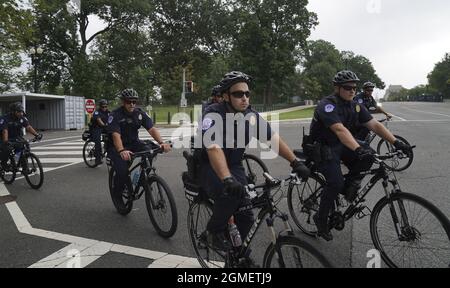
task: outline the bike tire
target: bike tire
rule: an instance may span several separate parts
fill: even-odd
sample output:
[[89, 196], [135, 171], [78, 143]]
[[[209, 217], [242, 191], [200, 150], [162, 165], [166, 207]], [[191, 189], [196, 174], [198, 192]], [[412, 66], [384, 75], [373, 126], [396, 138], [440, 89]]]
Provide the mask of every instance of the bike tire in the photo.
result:
[[13, 183], [15, 181], [17, 173], [17, 169], [14, 157], [13, 155], [9, 155], [8, 158], [7, 165], [8, 163], [10, 167], [10, 171], [8, 171], [8, 175], [6, 171], [4, 171], [3, 166], [0, 172], [0, 178], [3, 180], [4, 184], [9, 185]]
[[114, 168], [112, 168], [109, 172], [109, 189], [113, 204], [120, 215], [124, 216], [128, 215], [131, 211], [133, 207], [133, 202], [129, 197], [127, 192], [131, 190], [130, 184], [125, 184], [124, 188], [128, 190], [124, 190], [121, 195], [115, 195], [114, 190], [114, 178], [116, 173], [115, 172]]
[[[39, 159], [35, 154], [31, 153], [24, 155], [21, 157], [21, 161], [23, 161], [23, 172], [22, 172], [27, 182], [31, 188], [36, 190], [40, 188], [43, 184], [44, 180], [44, 174], [43, 167]], [[30, 166], [28, 160], [29, 159], [31, 159], [31, 163], [33, 164], [31, 168], [34, 171], [36, 168], [39, 172], [38, 182], [33, 182], [33, 179], [30, 172]]]
[[[397, 164], [393, 161], [398, 161], [398, 157], [397, 156], [392, 159], [392, 161], [385, 161], [385, 162], [390, 170], [398, 172], [404, 171], [409, 168], [412, 164], [414, 157], [414, 153], [412, 150], [410, 155], [408, 155], [408, 161], [404, 161], [403, 165], [399, 164], [395, 165]], [[381, 139], [378, 144], [377, 147], [377, 152], [380, 156], [381, 155], [383, 154], [382, 149], [387, 149], [387, 151], [391, 153], [395, 151], [396, 151], [395, 147], [391, 144], [387, 142], [383, 139]], [[397, 139], [406, 144], [410, 145], [408, 141], [404, 138], [400, 136], [396, 135], [394, 135], [396, 139]]]
[[325, 181], [318, 173], [312, 173], [306, 181], [302, 180], [300, 185], [291, 185], [289, 186], [287, 195], [288, 207], [291, 217], [298, 228], [304, 233], [315, 238], [317, 234], [317, 228], [312, 218], [318, 210], [323, 189], [325, 185]]
[[259, 185], [263, 185], [265, 183], [265, 179], [263, 175], [265, 172], [269, 172], [268, 168], [262, 160], [256, 156], [251, 154], [244, 154], [242, 162], [244, 167], [247, 180], [249, 184]]
[[[86, 165], [90, 168], [95, 168], [99, 165], [95, 164], [95, 142], [91, 140], [87, 140], [89, 141], [86, 141], [83, 147], [83, 159]], [[94, 145], [91, 149], [90, 144]]]
[[[410, 268], [413, 265], [400, 265], [400, 262], [405, 260], [405, 252], [392, 255], [386, 251], [388, 246], [383, 244], [380, 238], [380, 229], [384, 227], [392, 226], [393, 235], [387, 244], [393, 245], [392, 238], [397, 240], [406, 247], [408, 244], [420, 258], [412, 261], [416, 266], [419, 263], [415, 261], [423, 261], [431, 259], [430, 265], [435, 265], [440, 264], [439, 267], [446, 268], [450, 268], [450, 221], [438, 208], [428, 201], [416, 195], [402, 192], [391, 195], [389, 199], [385, 197], [376, 204], [371, 215], [370, 222], [370, 231], [372, 240], [375, 247], [380, 253], [382, 258], [386, 265], [393, 268], [402, 267], [406, 267]], [[392, 215], [392, 206], [398, 216], [400, 210], [396, 207], [404, 207], [406, 213], [406, 205], [404, 203], [408, 201], [418, 204], [422, 209], [427, 211], [434, 217], [433, 221], [425, 221], [423, 229], [419, 232], [418, 227], [414, 222], [423, 219], [426, 214], [423, 214], [421, 210], [419, 216], [413, 217], [410, 212], [407, 216], [411, 227], [402, 227], [402, 234], [408, 235], [409, 232], [414, 234], [410, 240], [399, 240], [396, 232]], [[420, 245], [419, 241], [426, 240], [428, 235], [443, 237], [436, 243], [442, 243], [444, 249], [440, 252], [433, 246], [430, 258], [426, 256], [425, 252], [421, 253], [417, 253], [421, 247], [426, 248], [426, 245]], [[387, 217], [386, 224], [380, 223], [380, 216], [384, 208], [387, 208], [387, 215], [392, 217]], [[427, 230], [432, 229], [433, 225], [439, 226], [439, 230], [430, 231], [431, 234], [425, 233]], [[402, 255], [403, 260], [392, 258], [399, 257]], [[431, 268], [428, 264], [424, 268]], [[432, 257], [440, 257], [437, 259]], [[412, 239], [417, 237], [419, 239]], [[418, 210], [414, 209], [414, 212]]]
[[212, 210], [213, 206], [211, 202], [207, 201], [201, 201], [197, 202], [191, 202], [187, 217], [187, 226], [191, 243], [199, 263], [202, 268], [226, 268], [226, 258], [223, 252], [220, 253], [211, 248], [206, 245], [205, 232], [207, 228], [207, 224], [212, 214]]
[[[160, 177], [156, 175], [149, 175], [147, 185], [144, 185], [145, 193], [145, 200], [148, 214], [152, 224], [159, 235], [164, 238], [170, 238], [176, 233], [178, 222], [177, 210], [175, 201], [172, 193], [167, 183]], [[158, 221], [157, 212], [164, 213], [162, 219], [164, 223]], [[166, 222], [167, 218], [167, 212], [170, 212], [170, 218], [168, 222]], [[153, 185], [155, 182], [158, 190], [156, 194]], [[168, 225], [164, 224], [168, 223]]]
[[[332, 266], [328, 260], [315, 248], [310, 244], [299, 239], [293, 236], [280, 236], [277, 240], [275, 244], [271, 243], [265, 253], [263, 260], [263, 268], [331, 268]], [[285, 261], [287, 260], [286, 253], [282, 250], [289, 247], [294, 257], [294, 265], [290, 266], [291, 262]], [[273, 257], [277, 254], [282, 254], [282, 257]], [[275, 267], [276, 264], [282, 267]], [[281, 250], [281, 253], [276, 252]], [[283, 262], [279, 259], [285, 260]]]

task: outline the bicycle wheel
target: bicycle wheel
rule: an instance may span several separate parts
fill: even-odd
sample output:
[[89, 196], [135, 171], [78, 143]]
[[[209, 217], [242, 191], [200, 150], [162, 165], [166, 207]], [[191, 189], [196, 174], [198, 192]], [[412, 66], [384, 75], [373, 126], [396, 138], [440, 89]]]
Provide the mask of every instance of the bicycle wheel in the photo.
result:
[[[414, 156], [413, 150], [410, 155], [403, 154], [387, 160], [385, 162], [390, 170], [399, 172], [405, 170], [410, 167], [413, 162]], [[383, 139], [381, 139], [377, 147], [377, 153], [380, 155], [384, 155], [388, 153], [392, 153], [396, 151], [395, 147], [391, 144]], [[394, 135], [397, 139], [404, 143], [409, 145], [408, 141], [402, 137], [397, 135]]]
[[320, 200], [325, 182], [319, 174], [314, 173], [305, 181], [302, 180], [300, 184], [291, 184], [289, 187], [287, 196], [289, 212], [295, 224], [301, 231], [310, 236], [316, 236], [317, 232], [316, 226], [312, 218], [319, 208]]
[[94, 163], [96, 162], [95, 155], [95, 144], [92, 140], [88, 140], [84, 145], [83, 150], [83, 157], [85, 164], [90, 168], [94, 168], [98, 166]]
[[131, 211], [133, 207], [133, 202], [129, 195], [130, 195], [129, 191], [131, 191], [132, 187], [130, 187], [130, 184], [125, 184], [122, 190], [122, 194], [118, 195], [117, 196], [114, 192], [114, 179], [116, 174], [114, 169], [112, 168], [109, 173], [109, 184], [110, 194], [114, 205], [118, 213], [124, 216], [128, 215]]
[[[426, 200], [418, 196], [407, 193], [396, 193], [388, 199], [385, 197], [378, 202], [373, 210], [370, 221], [370, 229], [371, 235], [375, 248], [379, 250], [383, 260], [389, 267], [428, 268], [437, 267], [446, 268], [450, 268], [450, 222], [445, 215], [432, 204]], [[398, 228], [400, 235], [396, 232]]]
[[191, 242], [200, 265], [204, 268], [225, 268], [225, 258], [226, 260], [225, 252], [215, 250], [209, 247], [207, 244], [205, 233], [207, 226], [207, 224], [212, 215], [212, 204], [208, 201], [202, 201], [200, 202], [194, 202], [190, 205], [187, 218], [187, 225]]
[[332, 267], [328, 260], [317, 250], [310, 244], [292, 236], [282, 236], [277, 239], [276, 245], [272, 244], [267, 248], [264, 256], [263, 265], [264, 268], [328, 268]]
[[248, 183], [251, 184], [258, 185], [256, 186], [265, 184], [265, 179], [263, 175], [265, 172], [269, 172], [267, 167], [261, 159], [254, 155], [248, 154], [244, 154], [242, 162], [244, 167]]
[[22, 172], [27, 182], [32, 189], [38, 189], [42, 186], [44, 179], [44, 173], [42, 165], [39, 159], [36, 155], [32, 153], [28, 153], [23, 155], [20, 160], [22, 167]]
[[177, 215], [177, 210], [174, 198], [170, 189], [166, 182], [160, 177], [156, 175], [150, 175], [148, 179], [148, 185], [144, 185], [146, 206], [151, 222], [159, 235], [165, 238], [169, 238], [173, 236], [177, 229], [178, 220]]
[[8, 185], [13, 183], [16, 177], [17, 170], [15, 160], [13, 155], [9, 155], [5, 166], [2, 163], [2, 166], [0, 170], [0, 176], [4, 183]]

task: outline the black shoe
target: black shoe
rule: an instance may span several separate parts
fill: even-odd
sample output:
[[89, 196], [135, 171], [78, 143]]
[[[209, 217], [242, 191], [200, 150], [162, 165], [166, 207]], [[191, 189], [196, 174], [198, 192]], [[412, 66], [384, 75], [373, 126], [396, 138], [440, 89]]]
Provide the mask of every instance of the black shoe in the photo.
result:
[[313, 216], [313, 220], [316, 225], [318, 232], [317, 231], [318, 236], [323, 238], [324, 240], [328, 241], [332, 241], [333, 239], [333, 237], [329, 230], [327, 222], [320, 219], [319, 218], [317, 213]]
[[224, 233], [212, 233], [208, 231], [206, 231], [206, 238], [208, 246], [215, 250], [223, 251], [225, 252], [230, 250], [231, 248], [231, 244], [225, 236]]
[[353, 202], [355, 200], [360, 188], [361, 188], [361, 180], [353, 180], [345, 186], [343, 194], [345, 195], [345, 199], [349, 202]]

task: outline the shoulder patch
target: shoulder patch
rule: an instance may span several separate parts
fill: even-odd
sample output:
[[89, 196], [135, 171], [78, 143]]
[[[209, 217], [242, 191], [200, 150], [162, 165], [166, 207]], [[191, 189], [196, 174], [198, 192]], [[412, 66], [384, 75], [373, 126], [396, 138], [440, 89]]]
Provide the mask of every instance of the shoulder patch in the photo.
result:
[[5, 121], [4, 119], [0, 119], [0, 125], [2, 125], [6, 122]]
[[108, 124], [111, 124], [112, 123], [114, 119], [113, 115], [110, 115], [108, 119]]
[[99, 112], [97, 111], [93, 114], [95, 115], [99, 115]]
[[25, 121], [22, 119], [20, 119], [20, 123], [23, 123]]
[[361, 104], [363, 104], [364, 100], [363, 102], [363, 99], [358, 99], [358, 103]]
[[209, 127], [210, 129], [213, 123], [213, 120], [209, 118], [205, 118], [203, 121], [202, 126], [202, 130], [205, 131], [209, 129]]
[[325, 106], [325, 112], [330, 113], [334, 111], [335, 110], [335, 106], [331, 104], [329, 104]]

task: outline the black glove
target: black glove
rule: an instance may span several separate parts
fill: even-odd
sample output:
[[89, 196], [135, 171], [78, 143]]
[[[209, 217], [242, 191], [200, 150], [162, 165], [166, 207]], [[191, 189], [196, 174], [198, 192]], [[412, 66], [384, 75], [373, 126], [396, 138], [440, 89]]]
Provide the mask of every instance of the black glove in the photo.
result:
[[42, 140], [43, 136], [44, 135], [40, 133], [36, 135], [35, 138], [38, 142], [39, 141]]
[[4, 142], [1, 145], [2, 150], [6, 151], [10, 151], [14, 150], [14, 146], [8, 141]]
[[370, 148], [358, 147], [355, 151], [356, 154], [358, 159], [361, 160], [365, 160], [370, 159], [375, 155], [375, 151], [374, 150]]
[[309, 177], [311, 173], [310, 169], [307, 167], [306, 167], [304, 163], [298, 159], [295, 159], [291, 164], [292, 169], [293, 167], [293, 172], [297, 174], [300, 178], [305, 179]]
[[228, 177], [223, 180], [224, 186], [224, 194], [228, 196], [234, 197], [240, 199], [244, 193], [245, 192], [245, 188], [244, 187], [241, 183], [237, 181], [232, 177]]
[[398, 150], [400, 150], [407, 155], [410, 155], [412, 151], [412, 147], [409, 145], [402, 142], [398, 140], [397, 139], [394, 143], [394, 147]]

